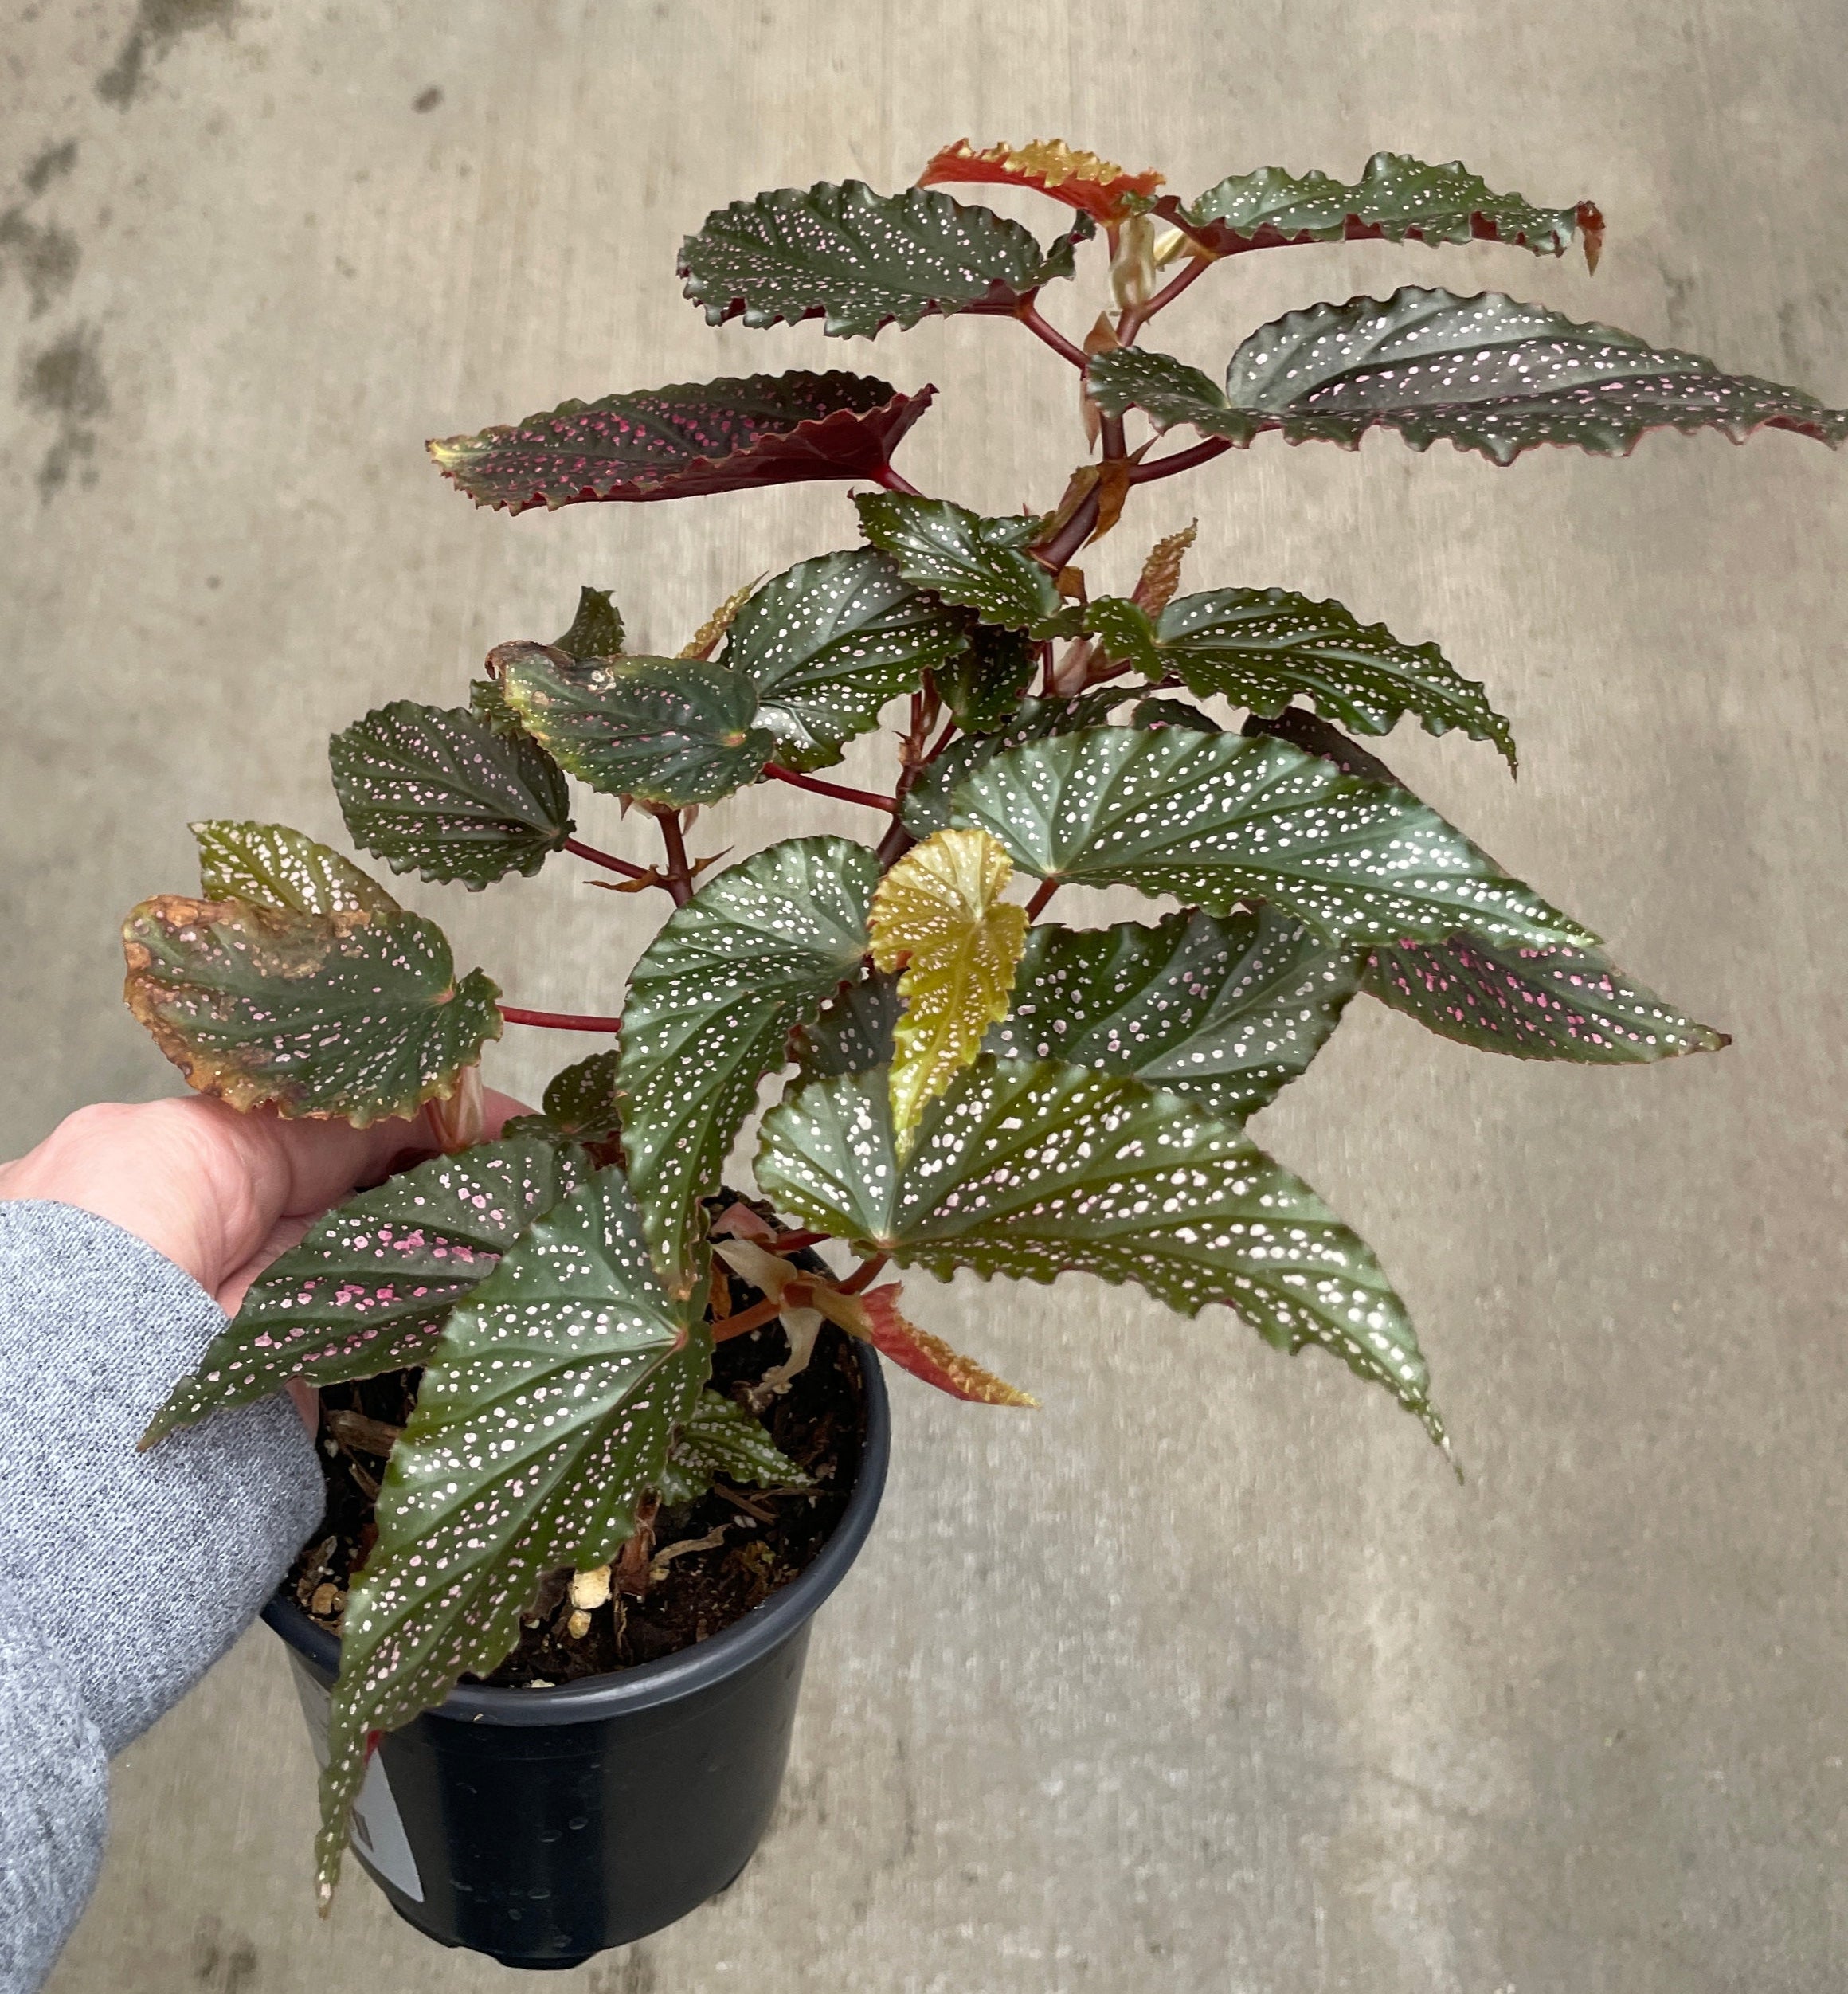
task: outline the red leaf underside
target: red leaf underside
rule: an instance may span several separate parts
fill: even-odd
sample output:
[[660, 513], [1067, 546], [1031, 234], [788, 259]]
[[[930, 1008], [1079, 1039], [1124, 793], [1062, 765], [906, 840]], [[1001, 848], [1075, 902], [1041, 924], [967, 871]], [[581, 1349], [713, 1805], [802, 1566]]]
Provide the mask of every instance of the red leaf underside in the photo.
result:
[[1037, 142], [1018, 149], [1000, 143], [977, 152], [966, 139], [941, 149], [930, 161], [917, 184], [971, 183], [1028, 187], [1057, 199], [1110, 227], [1146, 205], [1164, 181], [1159, 172], [1133, 174], [1090, 153], [1071, 150], [1061, 141]]

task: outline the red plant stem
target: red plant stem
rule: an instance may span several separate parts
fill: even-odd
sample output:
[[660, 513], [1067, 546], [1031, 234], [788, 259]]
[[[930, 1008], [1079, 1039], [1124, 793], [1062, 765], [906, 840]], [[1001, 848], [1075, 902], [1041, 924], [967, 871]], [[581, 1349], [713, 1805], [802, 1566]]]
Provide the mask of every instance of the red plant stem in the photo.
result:
[[1152, 460], [1145, 460], [1131, 466], [1127, 476], [1131, 485], [1145, 484], [1182, 472], [1208, 461], [1235, 447], [1227, 438], [1214, 437], [1186, 449]]
[[776, 1319], [781, 1313], [781, 1305], [774, 1299], [765, 1298], [756, 1304], [712, 1326], [713, 1340], [715, 1344], [750, 1333]]
[[872, 474], [876, 482], [887, 490], [905, 496], [920, 497], [925, 496], [887, 463]]
[[894, 799], [875, 793], [832, 783], [769, 762], [762, 772], [766, 776], [805, 790], [888, 813], [895, 812], [899, 806]]
[[858, 1294], [868, 1286], [888, 1263], [890, 1256], [883, 1251], [862, 1263], [855, 1272], [839, 1284], [840, 1291], [844, 1294]]
[[1083, 372], [1088, 363], [1084, 352], [1044, 319], [1037, 310], [1036, 293], [1023, 300], [1014, 313], [1020, 321], [1067, 361]]
[[1189, 256], [1186, 264], [1164, 287], [1140, 306], [1130, 308], [1123, 314], [1118, 327], [1118, 336], [1121, 345], [1133, 345], [1144, 325], [1177, 298], [1206, 269], [1212, 259]]
[[562, 848], [585, 860], [632, 879], [642, 879], [652, 877], [649, 869], [607, 853], [574, 838], [566, 838]]
[[832, 1236], [826, 1232], [805, 1230], [789, 1232], [779, 1236], [770, 1244], [769, 1250], [780, 1256], [815, 1245]]
[[1056, 878], [1048, 878], [1043, 881], [1028, 903], [1027, 911], [1030, 920], [1037, 919], [1058, 890], [1061, 882]]
[[503, 1020], [519, 1024], [548, 1028], [586, 1032], [615, 1033], [621, 1029], [621, 1018], [616, 1017], [561, 1013], [500, 1005], [498, 1008]]
[[1102, 459], [1106, 461], [1122, 459], [1126, 456], [1127, 452], [1122, 417], [1118, 416], [1102, 417], [1100, 433]]
[[[1083, 498], [1070, 520], [1049, 543], [1032, 550], [1035, 558], [1056, 578], [1094, 530], [1099, 509], [1094, 490]], [[1130, 474], [1132, 482], [1135, 481], [1133, 466]]]
[[925, 758], [926, 763], [934, 762], [944, 751], [958, 731], [960, 723], [953, 715], [946, 723], [943, 731]]
[[690, 870], [678, 810], [660, 809], [655, 813], [661, 832], [668, 863], [668, 887], [677, 906], [685, 906], [693, 895]]

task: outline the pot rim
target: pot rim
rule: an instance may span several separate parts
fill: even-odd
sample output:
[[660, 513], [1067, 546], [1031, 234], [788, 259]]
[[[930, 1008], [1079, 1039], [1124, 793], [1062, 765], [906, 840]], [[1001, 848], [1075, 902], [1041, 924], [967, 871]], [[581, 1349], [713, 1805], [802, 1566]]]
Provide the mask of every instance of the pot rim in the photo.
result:
[[[878, 1354], [867, 1344], [856, 1340], [852, 1346], [860, 1365], [866, 1420], [859, 1471], [846, 1510], [820, 1552], [797, 1578], [707, 1639], [656, 1660], [550, 1688], [529, 1689], [459, 1684], [427, 1716], [460, 1722], [534, 1727], [597, 1721], [657, 1706], [715, 1686], [761, 1659], [808, 1621], [844, 1578], [865, 1542], [880, 1503], [890, 1457], [890, 1407]], [[310, 1618], [280, 1587], [262, 1608], [262, 1619], [295, 1651], [326, 1675], [338, 1674], [340, 1639]]]

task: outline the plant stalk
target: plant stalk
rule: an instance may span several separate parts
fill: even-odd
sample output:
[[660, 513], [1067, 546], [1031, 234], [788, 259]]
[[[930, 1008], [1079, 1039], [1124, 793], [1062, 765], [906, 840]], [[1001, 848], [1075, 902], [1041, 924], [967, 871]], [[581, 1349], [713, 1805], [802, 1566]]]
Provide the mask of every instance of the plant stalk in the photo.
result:
[[498, 1006], [501, 1017], [508, 1022], [538, 1028], [584, 1032], [617, 1033], [621, 1028], [621, 1017], [563, 1013], [511, 1006], [503, 1004]]
[[668, 860], [668, 871], [666, 884], [678, 907], [687, 904], [694, 893], [679, 810], [656, 809], [654, 813], [660, 829]]
[[653, 877], [649, 869], [601, 851], [574, 838], [566, 838], [562, 848], [579, 858], [633, 879], [648, 879]]
[[836, 784], [770, 762], [764, 769], [763, 774], [793, 786], [836, 799], [886, 812], [895, 812], [899, 806], [894, 799], [869, 791]]

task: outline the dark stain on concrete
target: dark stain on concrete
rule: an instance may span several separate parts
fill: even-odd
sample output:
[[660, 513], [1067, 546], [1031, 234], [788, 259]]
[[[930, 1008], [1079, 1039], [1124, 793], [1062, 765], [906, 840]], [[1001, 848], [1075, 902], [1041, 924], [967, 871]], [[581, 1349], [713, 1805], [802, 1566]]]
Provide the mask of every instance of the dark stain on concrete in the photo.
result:
[[73, 137], [43, 148], [27, 167], [22, 179], [28, 198], [37, 198], [54, 181], [72, 172], [78, 155], [78, 141]]
[[253, 1944], [241, 1933], [226, 1931], [217, 1918], [209, 1918], [201, 1922], [194, 1933], [192, 1963], [194, 1984], [207, 1994], [248, 1994], [256, 1981], [260, 1958]]
[[163, 57], [182, 36], [212, 25], [229, 28], [239, 12], [239, 0], [139, 0], [135, 18], [113, 64], [96, 79], [96, 92], [104, 100], [124, 109], [134, 101], [144, 84], [149, 65]]
[[96, 425], [110, 409], [110, 394], [98, 351], [100, 339], [95, 327], [80, 326], [24, 359], [18, 388], [18, 402], [29, 412], [56, 423], [57, 432], [38, 471], [37, 482], [41, 499], [48, 503], [68, 484], [74, 471], [85, 486], [96, 483]]
[[437, 108], [444, 100], [444, 92], [440, 87], [432, 84], [421, 92], [413, 100], [412, 108], [417, 114], [428, 113]]
[[31, 316], [38, 317], [68, 290], [74, 280], [81, 257], [76, 237], [55, 223], [34, 224], [17, 206], [0, 212], [0, 279], [15, 269], [21, 274], [29, 293]]

